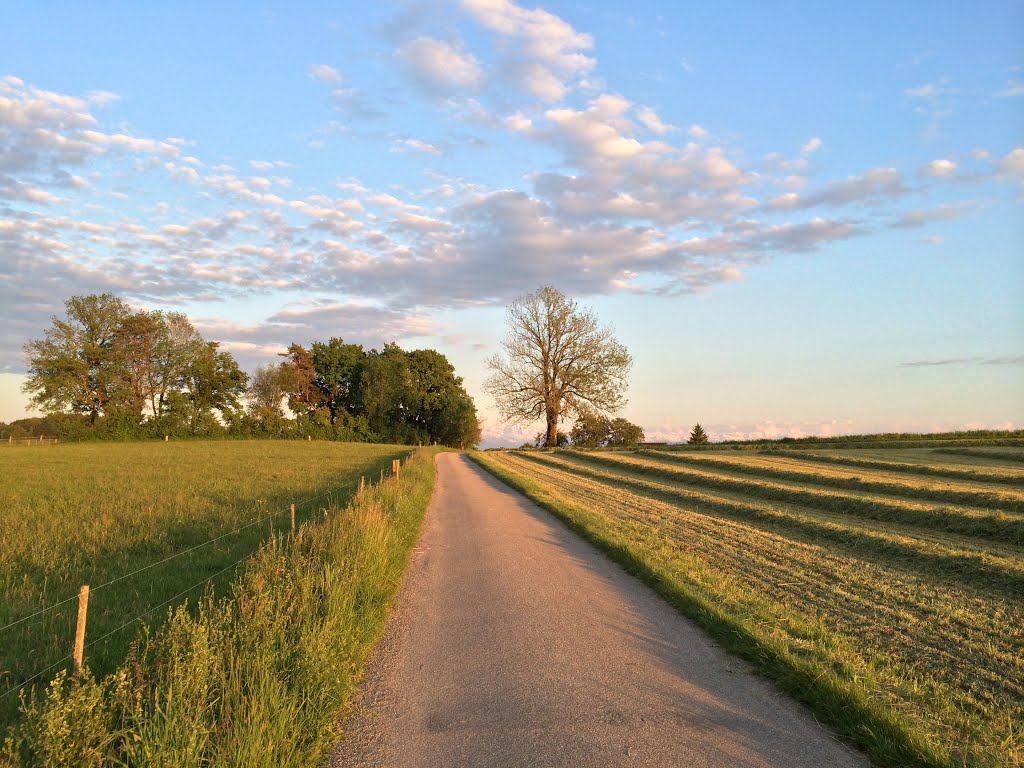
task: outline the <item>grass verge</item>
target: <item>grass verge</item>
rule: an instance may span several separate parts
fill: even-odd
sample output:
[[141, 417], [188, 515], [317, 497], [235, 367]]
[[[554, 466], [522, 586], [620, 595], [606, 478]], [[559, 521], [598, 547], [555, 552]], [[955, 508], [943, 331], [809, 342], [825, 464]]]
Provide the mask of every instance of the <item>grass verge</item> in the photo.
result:
[[434, 450], [418, 450], [403, 467], [400, 476], [358, 493], [346, 508], [329, 507], [325, 521], [306, 522], [294, 536], [277, 535], [265, 543], [247, 562], [227, 597], [207, 596], [193, 612], [183, 605], [171, 613], [168, 623], [136, 640], [124, 664], [108, 675], [96, 678], [88, 671], [76, 682], [59, 673], [43, 693], [22, 697], [22, 718], [8, 730], [0, 755], [2, 764], [17, 767], [62, 765], [91, 766], [318, 766], [340, 737], [339, 726], [368, 653], [382, 633], [390, 606], [406, 566], [434, 485]]

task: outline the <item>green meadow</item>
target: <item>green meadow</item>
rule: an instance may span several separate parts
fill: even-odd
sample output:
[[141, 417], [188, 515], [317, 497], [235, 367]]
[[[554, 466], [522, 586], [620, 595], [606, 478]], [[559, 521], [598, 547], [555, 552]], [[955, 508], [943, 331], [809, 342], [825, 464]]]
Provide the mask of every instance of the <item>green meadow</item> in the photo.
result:
[[79, 586], [90, 585], [85, 660], [94, 673], [101, 676], [118, 668], [142, 627], [156, 628], [166, 621], [169, 609], [188, 600], [193, 606], [209, 592], [223, 595], [247, 558], [272, 534], [290, 531], [290, 504], [296, 504], [296, 524], [324, 519], [324, 510], [343, 508], [358, 489], [360, 478], [378, 484], [382, 468], [390, 476], [392, 459], [410, 455], [406, 446], [286, 441], [214, 441], [208, 442], [105, 443], [0, 447], [0, 727], [11, 722], [17, 710], [19, 688], [45, 685], [59, 670], [68, 668], [74, 639]]

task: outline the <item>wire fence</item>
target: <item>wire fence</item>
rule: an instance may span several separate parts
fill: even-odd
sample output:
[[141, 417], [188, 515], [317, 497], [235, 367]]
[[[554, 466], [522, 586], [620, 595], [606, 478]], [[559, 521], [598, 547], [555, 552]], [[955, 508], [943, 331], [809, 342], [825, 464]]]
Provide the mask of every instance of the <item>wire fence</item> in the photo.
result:
[[[285, 514], [289, 510], [285, 510], [264, 515], [257, 519], [198, 544], [141, 567], [131, 572], [113, 578], [90, 589], [91, 594], [132, 577], [181, 557], [186, 556], [231, 536], [272, 520], [277, 516]], [[0, 633], [40, 616], [78, 599], [77, 593], [69, 597], [47, 606], [0, 627]], [[306, 507], [338, 494], [334, 491], [328, 491], [322, 494], [297, 501], [295, 506]]]
[[[91, 594], [132, 578], [159, 566], [189, 555], [239, 533], [268, 522], [294, 511], [295, 507], [308, 509], [323, 501], [342, 496], [338, 489], [297, 500], [290, 508], [270, 513], [195, 545], [116, 577], [89, 589]], [[259, 551], [257, 547], [235, 561], [162, 602], [151, 607], [98, 638], [92, 640], [83, 647], [87, 649], [140, 622], [158, 610], [171, 604], [238, 566]], [[68, 653], [10, 689], [0, 694], [0, 701], [15, 694], [43, 676], [61, 667], [73, 659], [73, 653]], [[75, 594], [8, 623], [0, 628], [0, 636], [8, 630], [42, 616], [79, 599], [79, 595]], [[365, 487], [362, 478], [358, 487]], [[383, 468], [380, 479], [384, 478]]]
[[38, 436], [29, 436], [15, 437], [9, 434], [6, 438], [0, 439], [0, 445], [19, 446], [52, 445], [58, 443], [60, 438], [40, 435]]
[[[203, 586], [219, 576], [236, 567], [246, 560], [253, 556], [254, 552], [250, 552], [226, 567], [166, 600], [152, 607], [125, 623], [86, 644], [83, 648], [88, 649], [117, 633], [141, 621], [163, 607], [167, 606], [198, 588]], [[72, 660], [74, 654], [67, 654], [14, 687], [0, 695], [0, 701], [16, 693], [49, 672], [57, 669]]]

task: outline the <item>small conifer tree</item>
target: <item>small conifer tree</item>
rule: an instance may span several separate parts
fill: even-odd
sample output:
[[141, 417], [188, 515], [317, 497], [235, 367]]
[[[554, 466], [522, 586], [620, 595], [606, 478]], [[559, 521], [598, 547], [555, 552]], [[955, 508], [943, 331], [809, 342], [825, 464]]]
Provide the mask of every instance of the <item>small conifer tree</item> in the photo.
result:
[[688, 443], [693, 444], [705, 444], [709, 442], [709, 439], [707, 434], [698, 422], [693, 428], [688, 439]]

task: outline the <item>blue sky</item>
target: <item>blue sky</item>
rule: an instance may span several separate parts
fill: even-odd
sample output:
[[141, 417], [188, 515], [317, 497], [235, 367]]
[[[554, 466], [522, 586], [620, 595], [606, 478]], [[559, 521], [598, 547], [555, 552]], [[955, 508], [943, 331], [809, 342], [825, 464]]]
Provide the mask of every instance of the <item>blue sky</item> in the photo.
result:
[[626, 417], [644, 426], [650, 439], [682, 439], [697, 420], [716, 438], [1024, 426], [1024, 3], [965, 4], [553, 3], [464, 0], [420, 3], [176, 4], [163, 8], [33, 3], [6, 8], [0, 54], [0, 420], [24, 414], [22, 344], [40, 335], [71, 294], [111, 291], [138, 306], [186, 311], [207, 338], [221, 341], [250, 371], [288, 345], [337, 336], [376, 347], [387, 341], [439, 349], [453, 361], [485, 418], [486, 444], [520, 443], [540, 425], [502, 425], [482, 388], [486, 358], [498, 348], [506, 303], [546, 283], [556, 286], [612, 324], [635, 358]]

